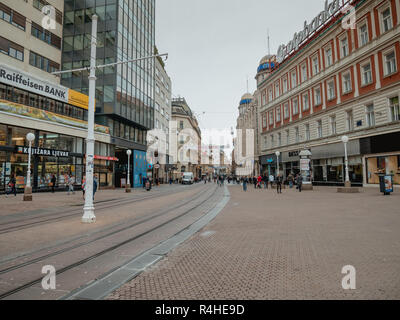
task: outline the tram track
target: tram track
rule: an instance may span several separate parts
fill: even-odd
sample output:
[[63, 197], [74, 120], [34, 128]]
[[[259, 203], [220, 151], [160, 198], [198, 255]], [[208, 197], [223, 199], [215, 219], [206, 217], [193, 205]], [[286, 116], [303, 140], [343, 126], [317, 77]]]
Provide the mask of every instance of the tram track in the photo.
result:
[[[23, 230], [35, 226], [53, 222], [57, 221], [61, 221], [67, 218], [75, 216], [82, 214], [82, 209], [76, 208], [72, 209], [40, 216], [32, 217], [25, 219], [20, 219], [15, 221], [11, 221], [4, 223], [0, 223], [0, 229], [0, 235]], [[143, 201], [160, 197], [167, 196], [172, 194], [176, 194], [176, 190], [172, 191], [168, 190], [167, 192], [160, 192], [152, 194], [148, 196], [131, 198], [123, 199], [124, 200], [118, 199], [106, 200], [96, 203], [96, 211], [105, 210], [114, 207], [116, 202], [119, 206]], [[18, 225], [2, 228], [1, 227], [4, 226], [9, 225], [12, 224], [16, 224]], [[38, 219], [40, 220], [22, 224], [17, 224], [31, 221]], [[48, 219], [39, 219], [44, 217]], [[50, 215], [52, 217], [47, 217]]]
[[[141, 238], [187, 215], [194, 210], [198, 208], [215, 196], [217, 188], [214, 187], [210, 193], [208, 189], [196, 195], [192, 198], [174, 207], [164, 210], [146, 218], [129, 225], [95, 238], [57, 251], [4, 269], [0, 270], [0, 274], [5, 274], [44, 260], [93, 243], [131, 229], [183, 207], [205, 195], [206, 195], [206, 199], [184, 211], [184, 212], [176, 216], [141, 233], [100, 251], [85, 258], [57, 270], [57, 275], [63, 274], [63, 273], [113, 251], [123, 246]], [[38, 278], [31, 281], [6, 292], [0, 294], [0, 299], [3, 299], [16, 293], [24, 290], [41, 282], [43, 278]]]

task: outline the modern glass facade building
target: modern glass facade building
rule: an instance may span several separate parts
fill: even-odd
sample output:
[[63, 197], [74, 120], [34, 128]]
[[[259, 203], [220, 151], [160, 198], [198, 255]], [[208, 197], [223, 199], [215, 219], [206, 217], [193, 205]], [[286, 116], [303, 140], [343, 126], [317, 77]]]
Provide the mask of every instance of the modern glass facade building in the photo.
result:
[[[62, 70], [68, 70], [90, 65], [90, 56], [91, 18], [94, 13], [98, 14], [97, 65], [149, 56], [153, 55], [155, 43], [155, 0], [65, 0]], [[116, 157], [120, 159], [119, 166], [116, 170], [116, 187], [120, 182], [120, 176], [123, 177], [127, 162], [126, 149], [146, 151], [146, 132], [154, 127], [154, 90], [155, 86], [154, 71], [154, 60], [148, 60], [120, 65], [97, 71], [96, 91], [96, 123], [109, 126], [113, 142], [116, 146]], [[83, 72], [63, 75], [62, 84], [88, 95], [88, 72]]]

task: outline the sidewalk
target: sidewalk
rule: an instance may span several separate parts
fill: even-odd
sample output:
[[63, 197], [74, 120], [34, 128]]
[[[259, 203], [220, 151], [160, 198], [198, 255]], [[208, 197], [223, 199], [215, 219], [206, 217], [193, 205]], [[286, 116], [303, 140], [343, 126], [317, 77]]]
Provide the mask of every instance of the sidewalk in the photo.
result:
[[[47, 209], [55, 210], [67, 207], [74, 207], [84, 205], [84, 200], [82, 191], [80, 190], [72, 194], [68, 195], [67, 191], [51, 193], [33, 193], [33, 202], [23, 202], [23, 194], [17, 194], [17, 196], [11, 195], [6, 196], [4, 195], [0, 195], [1, 206], [0, 207], [0, 217], [6, 215], [25, 212], [24, 213], [37, 211], [38, 210], [42, 212]], [[133, 195], [148, 192], [142, 188], [132, 188], [130, 193], [126, 193], [124, 189], [118, 189], [112, 190], [108, 189], [102, 190], [98, 190], [95, 195], [95, 204], [102, 201], [106, 201], [118, 199], [123, 199], [131, 197]], [[172, 188], [177, 185], [172, 186], [166, 185], [162, 185], [158, 187], [153, 187], [151, 192]]]
[[[398, 192], [386, 198], [374, 189], [365, 189], [359, 194], [338, 194], [335, 188], [318, 187], [312, 192], [298, 192], [294, 189], [287, 189], [279, 196], [275, 190], [255, 190], [250, 187], [246, 194], [237, 186], [230, 186], [231, 200], [222, 212], [206, 227], [171, 253], [163, 260], [147, 270], [109, 296], [110, 300], [140, 300], [155, 299], [165, 300], [200, 299], [221, 300], [315, 299], [400, 299], [400, 196]], [[356, 267], [356, 290], [342, 290], [342, 268], [347, 265]]]

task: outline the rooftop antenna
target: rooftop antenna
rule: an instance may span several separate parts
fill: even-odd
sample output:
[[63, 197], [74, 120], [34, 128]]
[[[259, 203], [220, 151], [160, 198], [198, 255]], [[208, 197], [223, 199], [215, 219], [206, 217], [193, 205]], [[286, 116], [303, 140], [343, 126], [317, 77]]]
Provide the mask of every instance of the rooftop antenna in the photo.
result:
[[249, 89], [248, 78], [248, 74], [247, 76], [247, 91], [249, 94]]
[[270, 41], [269, 28], [267, 31], [267, 40], [268, 44], [267, 42], [268, 48], [268, 55], [272, 54], [270, 52]]

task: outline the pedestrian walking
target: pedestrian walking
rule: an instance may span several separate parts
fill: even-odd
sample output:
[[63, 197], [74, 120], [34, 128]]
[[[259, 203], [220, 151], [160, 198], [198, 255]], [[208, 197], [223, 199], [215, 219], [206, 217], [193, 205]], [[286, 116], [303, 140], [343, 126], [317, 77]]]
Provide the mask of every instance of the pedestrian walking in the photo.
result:
[[84, 176], [82, 180], [82, 187], [83, 199], [85, 199], [85, 194], [86, 188], [85, 190], [86, 186], [86, 177]]
[[290, 189], [291, 188], [293, 188], [293, 182], [294, 178], [291, 172], [288, 177], [288, 181]]
[[258, 189], [262, 189], [261, 185], [262, 179], [261, 175], [259, 175], [257, 179], [257, 187]]
[[243, 191], [246, 192], [247, 190], [247, 182], [248, 182], [246, 177], [244, 177], [243, 180], [242, 185], [243, 183]]
[[93, 183], [93, 202], [94, 200], [95, 194], [97, 191], [98, 185], [97, 176], [94, 176]]
[[277, 193], [279, 193], [277, 194], [282, 193], [282, 187], [283, 179], [281, 175], [279, 173], [276, 179], [277, 189]]
[[273, 184], [275, 179], [273, 175], [272, 174], [269, 176], [269, 180], [271, 185], [271, 190], [273, 188]]
[[72, 191], [72, 194], [75, 194], [74, 187], [75, 179], [73, 175], [71, 175], [70, 177], [69, 175], [68, 182], [68, 194], [69, 196]]
[[16, 196], [16, 180], [14, 174], [15, 173], [12, 173], [10, 179], [8, 183], [8, 188], [9, 188], [6, 192], [6, 196], [7, 198], [10, 193], [14, 193], [14, 196]]
[[55, 192], [56, 178], [56, 177], [53, 173], [51, 180], [51, 185], [50, 183], [51, 187], [51, 192], [53, 193]]
[[302, 175], [299, 174], [298, 177], [297, 181], [299, 192], [303, 191], [302, 190], [303, 179]]

